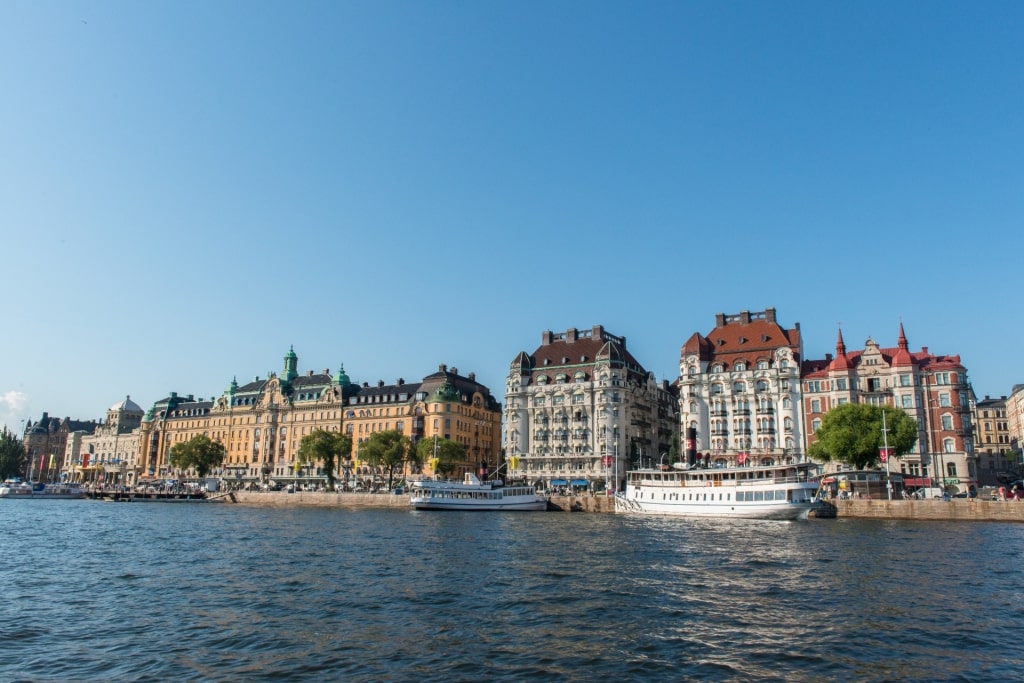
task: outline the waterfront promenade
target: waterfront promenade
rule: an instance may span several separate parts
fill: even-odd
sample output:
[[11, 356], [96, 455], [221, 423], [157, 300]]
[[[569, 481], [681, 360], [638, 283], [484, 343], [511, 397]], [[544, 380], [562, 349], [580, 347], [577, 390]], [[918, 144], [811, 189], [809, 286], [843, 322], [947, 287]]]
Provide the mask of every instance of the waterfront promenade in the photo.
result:
[[[858, 499], [831, 501], [837, 518], [854, 518], [953, 521], [985, 521], [1024, 522], [1024, 501], [989, 501], [968, 499], [938, 500], [885, 500]], [[241, 504], [277, 507], [297, 506], [406, 508], [410, 505], [408, 495], [358, 493], [268, 492], [249, 492], [237, 491], [232, 494], [236, 502]], [[609, 496], [555, 496], [549, 498], [549, 511], [610, 513], [615, 511]]]

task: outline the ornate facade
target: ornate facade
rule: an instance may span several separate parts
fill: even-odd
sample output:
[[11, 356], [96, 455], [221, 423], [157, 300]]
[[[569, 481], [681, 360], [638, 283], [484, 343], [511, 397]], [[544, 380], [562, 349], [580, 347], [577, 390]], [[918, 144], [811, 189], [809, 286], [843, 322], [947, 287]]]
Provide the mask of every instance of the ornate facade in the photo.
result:
[[715, 328], [705, 336], [695, 332], [682, 347], [680, 356], [679, 401], [682, 427], [696, 429], [696, 450], [713, 464], [743, 464], [748, 457], [763, 463], [794, 462], [803, 459], [803, 424], [800, 409], [800, 364], [802, 357], [802, 341], [799, 324], [788, 330], [778, 324], [774, 307], [758, 312], [744, 311], [735, 315], [717, 314]]
[[[310, 371], [301, 376], [297, 371], [297, 356], [292, 349], [285, 355], [283, 371], [240, 385], [234, 379], [221, 396], [208, 400], [174, 394], [155, 403], [142, 421], [139, 464], [144, 477], [163, 477], [173, 473], [168, 463], [170, 448], [201, 433], [225, 445], [226, 455], [223, 467], [215, 473], [238, 485], [268, 480], [316, 485], [326, 476], [319, 464], [300, 464], [297, 458], [301, 438], [317, 430], [347, 432], [352, 439], [355, 470], [341, 470], [335, 475], [342, 482], [372, 474], [366, 464], [358, 462], [358, 448], [373, 432], [397, 428], [415, 441], [437, 435], [464, 443], [472, 462], [496, 462], [499, 455], [501, 409], [485, 387], [476, 382], [473, 374], [464, 378], [442, 365], [440, 371], [424, 378], [423, 383], [369, 386], [352, 384], [343, 367], [336, 373]], [[474, 468], [469, 462], [462, 469]]]
[[958, 355], [951, 356], [931, 354], [926, 346], [919, 352], [911, 352], [901, 323], [896, 347], [882, 348], [870, 337], [862, 351], [847, 352], [841, 330], [838, 334], [835, 357], [828, 353], [824, 359], [805, 362], [803, 376], [803, 406], [808, 429], [808, 445], [814, 441], [813, 433], [818, 428], [825, 413], [834, 406], [847, 402], [856, 402], [900, 407], [919, 423], [919, 438], [913, 451], [888, 463], [891, 469], [904, 473], [909, 486], [939, 485], [954, 494], [978, 485], [971, 416], [974, 399], [965, 368]]
[[678, 416], [675, 394], [667, 382], [658, 383], [627, 350], [625, 338], [609, 334], [601, 325], [588, 330], [569, 329], [566, 333], [543, 332], [541, 346], [531, 354], [520, 352], [511, 363], [506, 385], [506, 418], [505, 451], [513, 474], [547, 486], [568, 486], [596, 490], [622, 487], [627, 469], [638, 464], [658, 464], [678, 448]]
[[140, 428], [144, 410], [127, 396], [126, 399], [111, 406], [107, 411], [106, 421], [97, 425], [91, 433], [80, 431], [74, 433], [67, 441], [64, 458], [65, 470], [74, 481], [91, 481], [102, 480], [109, 483], [133, 483], [138, 471], [138, 461]]

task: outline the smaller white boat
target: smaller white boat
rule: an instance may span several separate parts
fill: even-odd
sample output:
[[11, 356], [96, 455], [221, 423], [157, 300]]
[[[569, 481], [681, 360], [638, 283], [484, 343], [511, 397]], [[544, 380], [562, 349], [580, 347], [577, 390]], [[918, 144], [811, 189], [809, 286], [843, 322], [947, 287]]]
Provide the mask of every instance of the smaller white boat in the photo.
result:
[[463, 482], [425, 479], [410, 481], [410, 503], [415, 509], [432, 510], [473, 510], [486, 511], [509, 510], [538, 511], [547, 509], [547, 499], [532, 486], [518, 484], [506, 486], [500, 481], [482, 482], [473, 473], [466, 473]]
[[32, 484], [15, 479], [5, 480], [0, 487], [0, 498], [15, 499], [48, 500], [71, 499], [80, 499], [86, 497], [86, 493], [77, 483], [36, 483]]

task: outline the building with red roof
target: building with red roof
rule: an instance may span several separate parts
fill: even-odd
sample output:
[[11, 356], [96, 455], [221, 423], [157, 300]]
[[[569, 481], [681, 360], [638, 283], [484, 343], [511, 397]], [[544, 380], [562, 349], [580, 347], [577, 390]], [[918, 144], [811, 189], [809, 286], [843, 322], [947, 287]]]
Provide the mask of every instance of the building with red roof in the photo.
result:
[[756, 312], [744, 311], [734, 315], [718, 314], [714, 328], [706, 335], [695, 332], [682, 346], [680, 357], [679, 398], [682, 427], [696, 430], [697, 452], [715, 464], [743, 464], [749, 458], [765, 463], [794, 462], [802, 459], [802, 432], [799, 371], [802, 355], [802, 340], [799, 323], [788, 329], [778, 323], [775, 307]]
[[802, 368], [803, 409], [805, 422], [808, 426], [807, 445], [812, 443], [825, 413], [837, 405], [854, 402], [901, 407], [920, 425], [918, 441], [913, 451], [889, 462], [890, 469], [903, 473], [907, 488], [918, 486], [941, 486], [951, 493], [964, 492], [978, 485], [977, 464], [973, 441], [972, 418], [974, 395], [959, 355], [932, 354], [926, 346], [916, 352], [911, 351], [901, 322], [896, 347], [882, 347], [869, 337], [862, 350], [848, 351], [841, 330], [838, 334], [835, 355], [828, 354], [822, 359], [804, 361]]

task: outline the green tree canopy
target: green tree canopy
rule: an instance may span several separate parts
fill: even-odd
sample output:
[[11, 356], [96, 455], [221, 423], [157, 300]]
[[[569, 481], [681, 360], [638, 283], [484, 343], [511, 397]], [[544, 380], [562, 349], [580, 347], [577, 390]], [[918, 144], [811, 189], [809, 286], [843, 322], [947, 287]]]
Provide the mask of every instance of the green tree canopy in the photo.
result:
[[219, 442], [214, 441], [205, 435], [198, 435], [187, 441], [173, 445], [169, 455], [169, 462], [171, 466], [180, 469], [194, 468], [199, 478], [205, 478], [211, 469], [222, 464], [226, 455], [225, 447]]
[[[848, 403], [837, 406], [824, 415], [821, 426], [814, 434], [816, 440], [808, 449], [809, 456], [820, 462], [839, 461], [858, 469], [874, 468], [880, 461], [879, 449], [887, 442], [894, 458], [910, 452], [918, 438], [918, 426], [916, 421], [899, 408], [887, 406], [883, 407], [866, 404]], [[887, 433], [883, 439], [883, 414]]]
[[320, 462], [326, 474], [328, 490], [335, 490], [335, 471], [341, 462], [350, 458], [352, 446], [352, 440], [347, 434], [340, 432], [330, 432], [318, 429], [307, 435], [302, 437], [297, 455], [298, 461], [303, 464], [308, 463]]
[[417, 458], [420, 463], [430, 463], [431, 468], [434, 472], [446, 477], [452, 474], [459, 465], [466, 462], [466, 449], [464, 445], [449, 439], [422, 439], [417, 443], [416, 450]]
[[380, 467], [388, 472], [388, 488], [392, 489], [396, 469], [400, 469], [406, 462], [418, 462], [418, 457], [411, 447], [410, 439], [397, 430], [388, 430], [373, 433], [367, 441], [363, 443], [359, 451], [359, 458], [367, 462], [374, 467]]
[[27, 469], [26, 454], [23, 441], [5, 427], [0, 434], [0, 481], [17, 476], [21, 476]]

